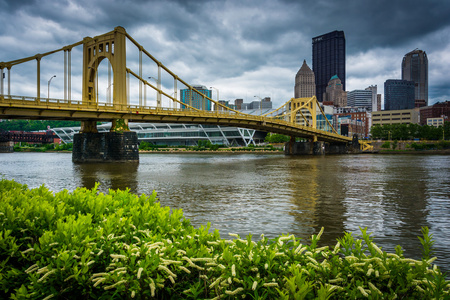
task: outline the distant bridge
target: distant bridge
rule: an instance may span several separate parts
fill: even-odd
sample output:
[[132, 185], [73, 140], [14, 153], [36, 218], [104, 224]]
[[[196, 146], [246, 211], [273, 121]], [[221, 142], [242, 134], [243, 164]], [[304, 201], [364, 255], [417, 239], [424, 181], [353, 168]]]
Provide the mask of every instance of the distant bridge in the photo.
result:
[[0, 131], [0, 143], [12, 141], [13, 142], [41, 143], [44, 144], [49, 143], [53, 143], [55, 138], [58, 138], [52, 133], [54, 132], [36, 133], [27, 132], [9, 131]]

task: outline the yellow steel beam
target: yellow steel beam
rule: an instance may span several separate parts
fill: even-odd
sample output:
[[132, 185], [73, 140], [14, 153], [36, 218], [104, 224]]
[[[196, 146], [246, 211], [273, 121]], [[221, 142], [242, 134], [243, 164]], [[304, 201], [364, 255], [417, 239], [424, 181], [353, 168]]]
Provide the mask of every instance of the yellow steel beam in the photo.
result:
[[260, 116], [230, 114], [226, 112], [171, 109], [163, 108], [146, 107], [127, 105], [109, 105], [106, 103], [100, 103], [96, 106], [91, 106], [86, 104], [81, 101], [73, 101], [50, 99], [39, 99], [30, 97], [26, 98], [18, 97], [17, 98], [0, 96], [0, 118], [59, 119], [89, 120], [110, 121], [116, 119], [123, 118], [136, 122], [162, 122], [187, 123], [224, 124], [231, 126], [243, 127], [266, 131], [277, 132], [293, 136], [312, 138], [316, 135], [319, 140], [349, 142], [351, 138], [330, 133], [305, 126], [290, 123], [286, 121], [269, 118], [262, 119]]

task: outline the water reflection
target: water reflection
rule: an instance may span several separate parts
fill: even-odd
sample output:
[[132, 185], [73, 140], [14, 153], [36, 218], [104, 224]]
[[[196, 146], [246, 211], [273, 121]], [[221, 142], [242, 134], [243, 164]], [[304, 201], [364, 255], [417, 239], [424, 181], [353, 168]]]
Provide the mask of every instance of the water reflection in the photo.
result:
[[[367, 156], [349, 163], [346, 170], [342, 173], [345, 178], [345, 185], [351, 187], [345, 195], [345, 201], [348, 212], [348, 220], [345, 225], [348, 231], [359, 232], [359, 227], [363, 228], [367, 227], [369, 232], [375, 232], [376, 240], [387, 249], [391, 250], [400, 243], [407, 253], [417, 252], [420, 246], [417, 237], [422, 226], [431, 226], [426, 220], [427, 209], [427, 200], [424, 183], [421, 179], [424, 171], [420, 163], [411, 164], [409, 160], [396, 156], [387, 157]], [[401, 243], [407, 239], [408, 243]]]
[[80, 180], [80, 186], [90, 189], [94, 187], [96, 182], [100, 183], [99, 191], [106, 193], [110, 189], [128, 189], [135, 193], [138, 191], [138, 181], [137, 176], [139, 164], [137, 163], [113, 163], [109, 164], [95, 163], [90, 163], [88, 164], [73, 164], [73, 168], [74, 176]]

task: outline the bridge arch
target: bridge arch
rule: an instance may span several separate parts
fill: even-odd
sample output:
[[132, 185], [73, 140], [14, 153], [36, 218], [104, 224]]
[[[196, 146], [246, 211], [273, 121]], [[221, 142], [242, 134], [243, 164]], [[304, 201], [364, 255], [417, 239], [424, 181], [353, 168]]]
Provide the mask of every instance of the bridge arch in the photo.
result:
[[113, 105], [127, 105], [126, 80], [126, 32], [124, 28], [120, 27], [116, 27], [113, 31], [93, 38], [87, 37], [83, 39], [83, 85], [82, 87], [83, 103], [90, 105], [98, 104], [96, 78], [100, 63], [106, 58], [111, 65], [113, 72]]

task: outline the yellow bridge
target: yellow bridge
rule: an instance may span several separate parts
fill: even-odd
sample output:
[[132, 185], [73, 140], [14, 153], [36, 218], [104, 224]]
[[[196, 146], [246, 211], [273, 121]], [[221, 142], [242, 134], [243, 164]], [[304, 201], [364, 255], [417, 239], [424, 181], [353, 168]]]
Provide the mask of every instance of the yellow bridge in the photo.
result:
[[[315, 97], [291, 99], [282, 106], [269, 114], [258, 116], [242, 113], [208, 97], [180, 78], [149, 53], [121, 27], [117, 27], [112, 31], [94, 38], [86, 37], [81, 41], [50, 52], [8, 62], [0, 62], [0, 72], [8, 76], [1, 76], [0, 109], [0, 119], [42, 119], [77, 120], [82, 121], [82, 132], [96, 132], [96, 121], [113, 121], [113, 128], [119, 124], [126, 129], [128, 122], [151, 122], [212, 124], [247, 128], [276, 133], [317, 141], [349, 143], [353, 138], [339, 135], [327, 119]], [[64, 50], [64, 99], [46, 98], [41, 96], [41, 60], [45, 57]], [[11, 72], [16, 65], [36, 61], [36, 96], [11, 96]], [[79, 45], [83, 45], [82, 88], [82, 100], [71, 100], [71, 50]], [[206, 107], [207, 100], [215, 105], [212, 111], [196, 108], [190, 103], [183, 103], [177, 98], [178, 88], [185, 88], [202, 99], [202, 107]], [[108, 62], [108, 96], [106, 102], [99, 101], [98, 80], [98, 67], [105, 58]], [[128, 40], [139, 52], [139, 64], [136, 71], [126, 67], [126, 44]], [[153, 84], [144, 78], [143, 73], [144, 58], [154, 65], [159, 75]], [[147, 105], [147, 88], [156, 91], [156, 106]], [[137, 81], [139, 96], [134, 99], [130, 96], [130, 80]], [[164, 79], [169, 78], [173, 79], [173, 90], [164, 90], [161, 86], [163, 75]], [[319, 118], [321, 126], [317, 126]]]

